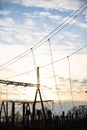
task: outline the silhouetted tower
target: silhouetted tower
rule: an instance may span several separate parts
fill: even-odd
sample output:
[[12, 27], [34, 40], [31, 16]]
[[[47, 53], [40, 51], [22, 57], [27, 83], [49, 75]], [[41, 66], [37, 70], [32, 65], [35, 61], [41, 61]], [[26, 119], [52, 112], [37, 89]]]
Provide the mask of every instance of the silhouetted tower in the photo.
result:
[[5, 117], [6, 120], [6, 114], [4, 101], [3, 100], [1, 104], [0, 117], [0, 123], [1, 121], [1, 116], [3, 115], [1, 115], [3, 110]]
[[32, 115], [32, 121], [34, 124], [35, 118], [35, 108], [37, 96], [38, 93], [40, 98], [42, 109], [43, 114], [44, 118], [44, 121], [46, 121], [46, 116], [45, 112], [42, 98], [40, 90], [40, 78], [39, 71], [39, 67], [37, 67], [37, 87], [34, 101]]

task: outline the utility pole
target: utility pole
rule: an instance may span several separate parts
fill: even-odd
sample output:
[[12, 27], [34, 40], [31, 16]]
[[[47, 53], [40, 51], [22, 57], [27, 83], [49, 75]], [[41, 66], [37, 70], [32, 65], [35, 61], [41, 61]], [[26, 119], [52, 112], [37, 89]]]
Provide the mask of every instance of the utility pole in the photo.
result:
[[40, 98], [42, 109], [43, 114], [44, 118], [45, 122], [46, 121], [46, 117], [44, 107], [42, 98], [40, 90], [40, 78], [39, 71], [39, 67], [37, 67], [37, 87], [34, 101], [32, 115], [32, 120], [34, 124], [35, 116], [35, 108], [37, 95], [38, 93]]

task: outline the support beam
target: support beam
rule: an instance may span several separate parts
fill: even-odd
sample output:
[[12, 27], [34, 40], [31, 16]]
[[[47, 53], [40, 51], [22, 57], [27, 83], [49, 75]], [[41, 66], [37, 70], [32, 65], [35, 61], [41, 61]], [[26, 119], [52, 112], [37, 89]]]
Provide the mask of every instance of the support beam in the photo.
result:
[[6, 80], [0, 80], [0, 83], [8, 85], [13, 85], [18, 86], [31, 87], [37, 87], [37, 84], [27, 83], [23, 82], [19, 82]]
[[[23, 104], [24, 103], [28, 103], [33, 104], [35, 102], [31, 100], [27, 101], [21, 101], [17, 100], [13, 101], [14, 100], [8, 100], [8, 102], [12, 103], [13, 102]], [[53, 100], [45, 100], [42, 102], [53, 102]], [[36, 101], [36, 103], [40, 103], [42, 101]], [[6, 102], [6, 100], [1, 101], [4, 102]]]

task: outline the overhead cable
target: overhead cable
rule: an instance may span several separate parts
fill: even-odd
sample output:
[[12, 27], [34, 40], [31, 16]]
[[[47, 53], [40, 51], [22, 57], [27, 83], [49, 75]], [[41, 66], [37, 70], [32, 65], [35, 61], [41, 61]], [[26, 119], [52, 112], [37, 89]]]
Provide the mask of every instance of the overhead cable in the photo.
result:
[[[70, 57], [74, 55], [80, 51], [87, 47], [87, 45], [84, 46], [70, 54], [71, 55], [66, 56], [55, 61], [53, 61], [53, 63], [56, 63], [66, 59], [68, 57]], [[41, 68], [47, 67], [48, 66], [52, 64], [52, 61], [51, 63], [49, 63], [40, 67]]]
[[30, 71], [27, 71], [17, 74], [7, 77], [4, 78], [7, 79], [20, 76], [23, 75], [30, 73], [36, 70], [37, 69], [34, 69]]
[[53, 59], [52, 50], [50, 42], [50, 40], [48, 39], [50, 50], [51, 61], [52, 63], [52, 67], [54, 79], [57, 92], [59, 102], [62, 112], [63, 110], [61, 102], [59, 93], [57, 84], [55, 72]]
[[68, 67], [69, 77], [69, 81], [71, 93], [71, 98], [73, 109], [74, 107], [74, 103], [73, 94], [72, 87], [71, 74], [71, 70], [70, 63], [69, 56], [67, 56], [68, 63]]
[[72, 17], [69, 18], [69, 21], [62, 26], [60, 26], [62, 27], [58, 30], [51, 36], [50, 37], [49, 39], [51, 39], [56, 35], [64, 28], [70, 23], [78, 16], [79, 16], [80, 13], [81, 14], [87, 7], [87, 6], [81, 10], [78, 14]]
[[[87, 46], [86, 44], [85, 46], [84, 46], [70, 54], [71, 55], [66, 56], [55, 61], [53, 61], [53, 64], [55, 64], [56, 63], [64, 60], [68, 58], [66, 57], [70, 57], [74, 55], [80, 51], [86, 48]], [[24, 72], [14, 75], [4, 78], [7, 79], [19, 76], [29, 73], [30, 73], [36, 70], [36, 69], [33, 70]], [[48, 64], [41, 66], [40, 67], [40, 68], [44, 68], [52, 64], [52, 63], [48, 63]]]
[[34, 53], [32, 47], [31, 49], [33, 57], [34, 65], [35, 69], [37, 69], [36, 64]]
[[[34, 49], [36, 49], [42, 45], [48, 40], [46, 39], [51, 39], [52, 38], [65, 27], [73, 20], [74, 17], [75, 18], [79, 15], [75, 15], [78, 13], [78, 14], [83, 12], [87, 7], [83, 7], [85, 6], [85, 4], [81, 6], [78, 10], [74, 11], [74, 13], [73, 13], [64, 21], [57, 27], [51, 32], [36, 44], [32, 47], [34, 51]], [[11, 65], [25, 56], [31, 52], [31, 49], [29, 49], [25, 51], [19, 55], [6, 62], [1, 65], [0, 65], [2, 68], [0, 70], [4, 69], [4, 68], [9, 66], [10, 65]], [[67, 21], [71, 18], [73, 18], [68, 22]], [[83, 10], [80, 9], [84, 8], [83, 9]]]

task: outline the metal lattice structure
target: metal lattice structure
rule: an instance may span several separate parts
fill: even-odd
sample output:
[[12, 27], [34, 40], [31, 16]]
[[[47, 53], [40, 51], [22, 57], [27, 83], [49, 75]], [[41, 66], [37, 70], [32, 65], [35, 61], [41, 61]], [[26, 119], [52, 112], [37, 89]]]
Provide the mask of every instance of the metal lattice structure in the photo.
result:
[[0, 83], [8, 85], [13, 85], [18, 86], [31, 87], [37, 87], [37, 84], [28, 83], [22, 82], [13, 81], [5, 80], [0, 80]]
[[[41, 92], [40, 89], [40, 84], [39, 71], [39, 67], [37, 67], [37, 84], [28, 83], [22, 82], [13, 81], [7, 80], [0, 80], [1, 85], [2, 84], [6, 84], [7, 86], [10, 85], [18, 86], [31, 87], [36, 87], [36, 92], [34, 101], [25, 102], [23, 101], [19, 101], [5, 100], [7, 101], [3, 100], [3, 102], [1, 106], [3, 106], [2, 110], [4, 107], [4, 112], [6, 116], [6, 121], [8, 124], [8, 104], [9, 102], [12, 103], [12, 121], [13, 123], [12, 123], [14, 126], [14, 119], [15, 117], [14, 118], [15, 108], [15, 103], [19, 103], [18, 102], [22, 104], [23, 106], [23, 119], [24, 121], [25, 112], [24, 114], [25, 110], [25, 104], [28, 103], [32, 103], [33, 104], [32, 111], [32, 123], [34, 123], [35, 119], [35, 109], [36, 103], [39, 103], [40, 102], [42, 107], [42, 110], [45, 121], [46, 121], [46, 116], [44, 108], [44, 106], [43, 102], [48, 102], [52, 102], [54, 100], [49, 100], [43, 101], [42, 98]], [[36, 98], [37, 100], [37, 96], [39, 93], [40, 101], [37, 101]], [[5, 110], [5, 106], [4, 102], [6, 102], [6, 112]]]

